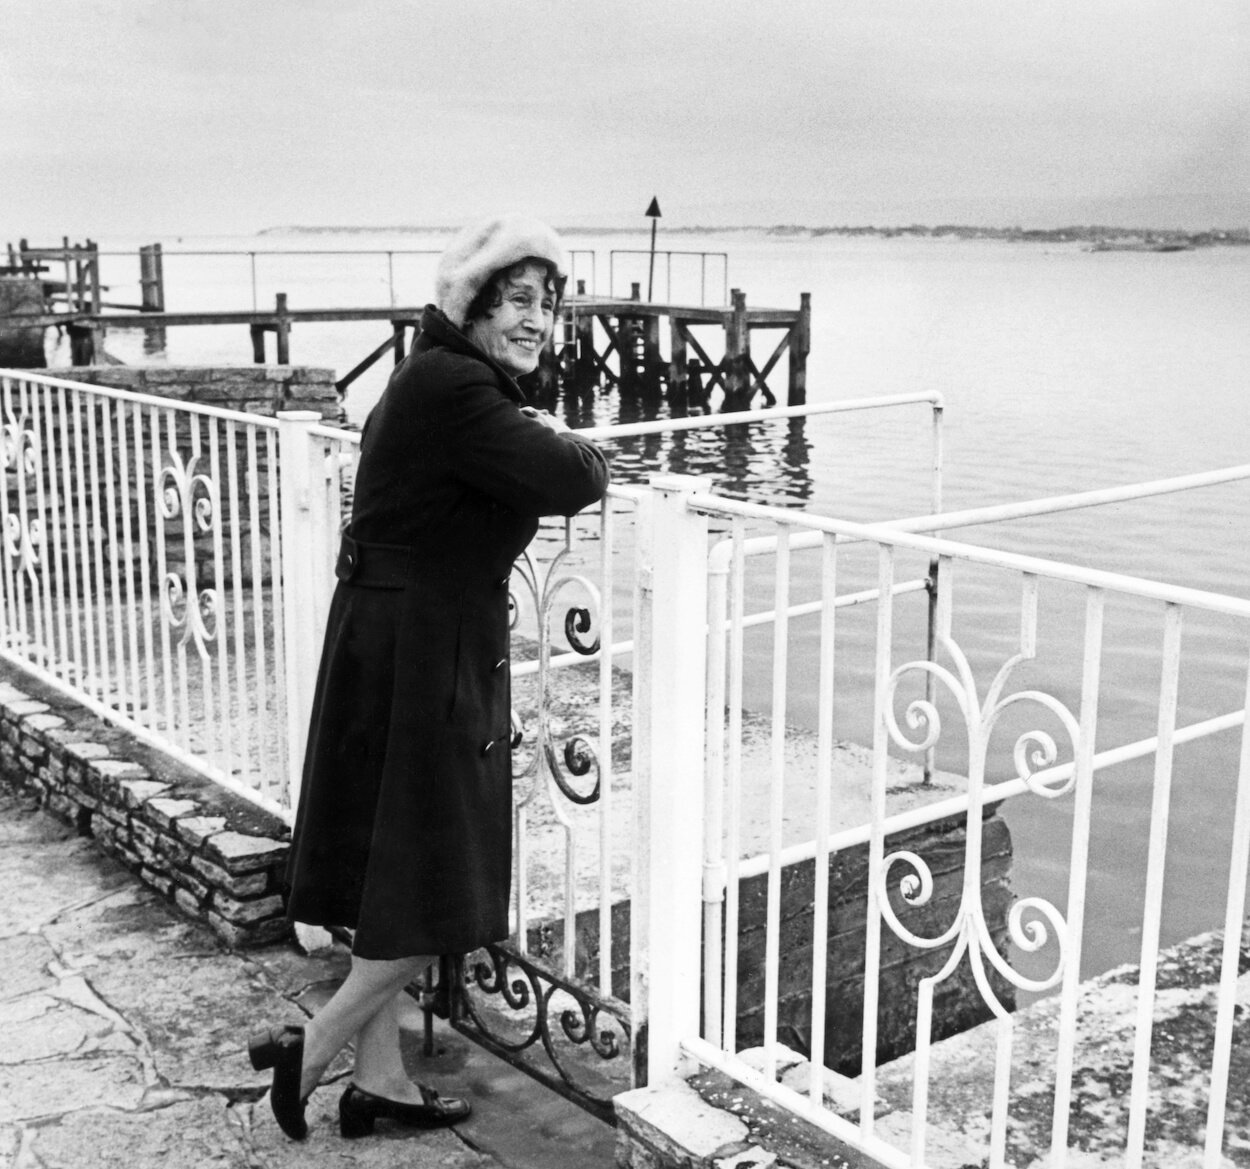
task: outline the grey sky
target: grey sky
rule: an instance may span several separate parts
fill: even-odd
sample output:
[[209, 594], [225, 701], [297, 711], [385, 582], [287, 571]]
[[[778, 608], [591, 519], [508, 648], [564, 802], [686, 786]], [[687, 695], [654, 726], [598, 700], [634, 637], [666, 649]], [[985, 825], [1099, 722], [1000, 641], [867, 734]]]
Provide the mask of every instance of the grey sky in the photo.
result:
[[637, 223], [651, 195], [658, 193], [668, 224], [772, 223], [1160, 221], [1158, 226], [1229, 226], [1250, 222], [1250, 5], [1243, 0], [786, 0], [534, 0], [521, 4], [495, 0], [0, 0], [0, 225], [13, 236], [250, 231], [274, 224], [450, 224], [503, 208], [525, 208], [561, 224]]

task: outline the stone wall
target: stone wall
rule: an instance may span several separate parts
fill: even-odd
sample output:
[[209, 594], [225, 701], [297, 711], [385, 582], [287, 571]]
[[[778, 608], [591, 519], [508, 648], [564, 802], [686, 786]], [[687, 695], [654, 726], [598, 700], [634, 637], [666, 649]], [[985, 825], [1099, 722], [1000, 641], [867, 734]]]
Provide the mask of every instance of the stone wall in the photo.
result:
[[316, 410], [328, 421], [339, 422], [346, 418], [341, 399], [336, 389], [333, 370], [316, 367], [250, 364], [218, 366], [143, 366], [101, 365], [78, 367], [56, 373], [70, 380], [159, 396], [182, 402], [213, 406], [270, 416], [285, 410]]
[[[46, 366], [43, 328], [20, 328], [11, 322], [0, 329], [0, 367], [40, 369]], [[45, 310], [41, 282], [34, 278], [17, 276], [0, 277], [0, 316], [42, 314]]]
[[109, 723], [14, 666], [0, 662], [0, 780], [35, 797], [44, 808], [73, 826], [192, 917], [206, 923], [230, 945], [243, 946], [275, 940], [289, 933], [281, 887], [290, 835], [282, 821]]

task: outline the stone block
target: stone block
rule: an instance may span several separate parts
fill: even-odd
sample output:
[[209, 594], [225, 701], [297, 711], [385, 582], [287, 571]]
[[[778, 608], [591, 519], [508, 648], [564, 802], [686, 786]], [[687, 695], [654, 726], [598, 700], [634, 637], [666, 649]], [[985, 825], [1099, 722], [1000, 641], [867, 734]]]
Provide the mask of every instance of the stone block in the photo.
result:
[[226, 822], [225, 817], [215, 816], [186, 816], [177, 820], [173, 828], [177, 836], [196, 849], [203, 848], [207, 841], [224, 830]]
[[173, 888], [173, 898], [176, 905], [192, 918], [202, 919], [203, 915], [201, 903], [193, 894], [183, 887], [179, 885]]
[[199, 905], [203, 906], [207, 905], [215, 892], [210, 885], [203, 881], [188, 867], [170, 869], [170, 874], [176, 884], [194, 895]]
[[211, 885], [236, 898], [247, 898], [259, 896], [267, 890], [270, 882], [270, 875], [267, 869], [253, 873], [237, 875], [208, 859], [200, 856], [189, 856], [188, 864]]
[[150, 772], [140, 764], [130, 760], [109, 758], [93, 761], [90, 768], [99, 776], [115, 781], [123, 778], [141, 780], [146, 779], [150, 776]]
[[219, 890], [213, 891], [210, 905], [229, 921], [237, 925], [253, 925], [267, 919], [277, 917], [285, 917], [285, 906], [282, 898], [276, 894], [247, 900], [239, 900]]
[[97, 816], [111, 823], [120, 828], [128, 826], [128, 819], [125, 810], [100, 799], [92, 812]]
[[165, 871], [144, 866], [139, 874], [141, 879], [148, 885], [168, 897], [173, 895], [174, 882]]
[[[682, 1081], [666, 1085], [635, 1089], [616, 1095], [613, 1100], [618, 1124], [618, 1164], [622, 1149], [629, 1158], [634, 1148], [639, 1148], [655, 1159], [654, 1164], [662, 1166], [705, 1165], [718, 1153], [729, 1156], [743, 1148], [749, 1132], [747, 1125], [740, 1119], [705, 1102], [695, 1090]], [[630, 1165], [638, 1163], [627, 1158], [623, 1163]]]
[[244, 874], [266, 869], [272, 865], [284, 861], [289, 848], [288, 842], [271, 838], [247, 835], [234, 831], [223, 831], [212, 837], [205, 849], [205, 854], [233, 874]]
[[194, 855], [191, 847], [175, 835], [164, 833], [159, 833], [154, 846], [156, 854], [164, 863], [164, 867], [173, 868], [189, 868]]
[[139, 818], [132, 818], [130, 828], [130, 838], [141, 852], [146, 860], [150, 856], [154, 861], [157, 855], [156, 844], [159, 834], [158, 830], [150, 824]]
[[72, 823], [76, 818], [79, 806], [71, 799], [58, 791], [53, 790], [48, 792], [45, 807], [51, 812]]
[[68, 754], [77, 760], [88, 761], [109, 758], [111, 754], [111, 750], [107, 745], [87, 740], [83, 741], [67, 743], [64, 748]]
[[171, 785], [150, 779], [127, 779], [120, 780], [118, 786], [127, 807], [134, 809], [140, 808], [150, 799], [170, 790]]
[[6, 713], [12, 717], [23, 719], [29, 716], [46, 713], [51, 710], [49, 704], [33, 699], [24, 697], [5, 704]]
[[65, 720], [59, 716], [51, 713], [28, 716], [21, 721], [24, 729], [42, 745], [55, 741], [50, 737], [65, 726]]
[[298, 384], [293, 382], [286, 388], [285, 395], [287, 400], [300, 403], [325, 401], [332, 398], [336, 406], [339, 401], [338, 394], [333, 388], [333, 384], [317, 383]]
[[143, 811], [145, 815], [162, 828], [174, 831], [176, 821], [185, 817], [189, 818], [201, 808], [194, 800], [156, 797], [148, 800]]
[[211, 380], [217, 371], [215, 367], [185, 366], [173, 367], [144, 367], [146, 384], [150, 386], [198, 385]]
[[250, 926], [235, 924], [210, 908], [207, 912], [207, 919], [213, 931], [232, 947], [261, 945], [278, 941], [287, 937], [291, 929], [290, 923], [283, 917], [270, 918]]

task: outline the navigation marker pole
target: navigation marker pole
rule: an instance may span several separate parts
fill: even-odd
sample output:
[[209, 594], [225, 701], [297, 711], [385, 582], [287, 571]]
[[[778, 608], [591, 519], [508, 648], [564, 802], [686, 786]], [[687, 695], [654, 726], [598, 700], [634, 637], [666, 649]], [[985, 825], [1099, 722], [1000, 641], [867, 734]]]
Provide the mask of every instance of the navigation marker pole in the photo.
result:
[[657, 226], [661, 213], [658, 203], [658, 198], [653, 196], [645, 215], [652, 219], [648, 286], [648, 301], [652, 301], [652, 294]]

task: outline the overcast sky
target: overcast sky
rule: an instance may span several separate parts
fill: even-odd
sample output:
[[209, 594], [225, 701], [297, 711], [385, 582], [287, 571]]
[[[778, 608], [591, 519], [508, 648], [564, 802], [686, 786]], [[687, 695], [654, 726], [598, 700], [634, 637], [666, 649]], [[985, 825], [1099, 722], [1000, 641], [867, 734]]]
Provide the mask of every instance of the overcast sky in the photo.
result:
[[638, 223], [652, 194], [659, 196], [666, 224], [943, 222], [1032, 223], [1156, 221], [1152, 226], [1232, 226], [1250, 223], [1250, 4], [1245, 0], [608, 0], [405, 0], [0, 0], [0, 225], [8, 237], [235, 232], [286, 224], [452, 224], [507, 208], [530, 210], [560, 225]]

